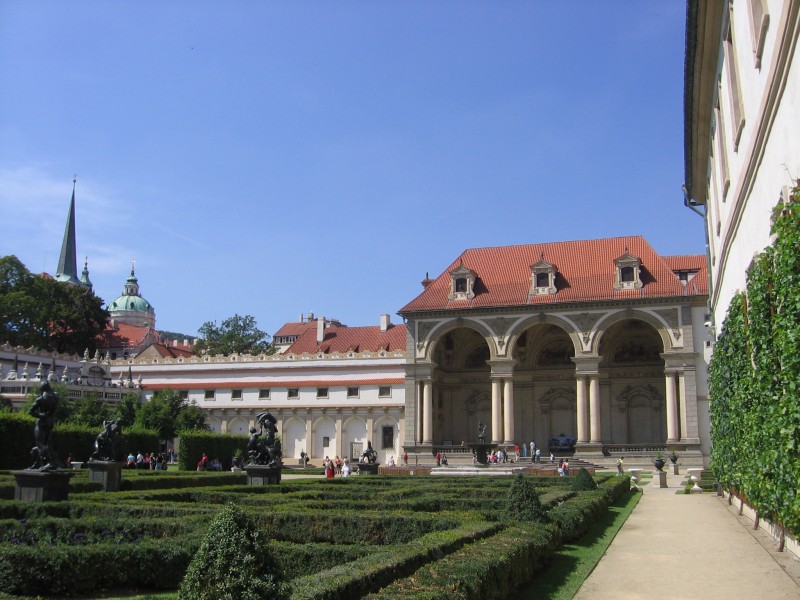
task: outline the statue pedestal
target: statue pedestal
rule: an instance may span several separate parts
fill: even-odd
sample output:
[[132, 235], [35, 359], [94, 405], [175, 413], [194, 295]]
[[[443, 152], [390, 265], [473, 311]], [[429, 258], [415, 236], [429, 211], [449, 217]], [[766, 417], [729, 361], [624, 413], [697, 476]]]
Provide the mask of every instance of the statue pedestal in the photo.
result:
[[279, 484], [281, 480], [281, 466], [249, 465], [244, 468], [247, 474], [247, 485], [262, 486], [266, 485]]
[[14, 499], [18, 501], [32, 502], [64, 501], [68, 499], [70, 478], [73, 474], [68, 471], [49, 471], [24, 470], [20, 471], [12, 471], [16, 482]]
[[496, 448], [499, 444], [483, 443], [469, 443], [468, 447], [474, 452], [475, 456], [476, 464], [486, 466], [488, 466], [488, 459], [487, 455], [492, 449]]
[[358, 471], [359, 475], [378, 475], [379, 464], [377, 463], [358, 463]]
[[89, 461], [88, 465], [90, 473], [90, 481], [100, 483], [106, 492], [114, 492], [119, 491], [121, 483], [122, 463], [113, 461]]
[[668, 488], [667, 481], [667, 473], [662, 470], [657, 470], [654, 474], [653, 483], [657, 483], [659, 488]]

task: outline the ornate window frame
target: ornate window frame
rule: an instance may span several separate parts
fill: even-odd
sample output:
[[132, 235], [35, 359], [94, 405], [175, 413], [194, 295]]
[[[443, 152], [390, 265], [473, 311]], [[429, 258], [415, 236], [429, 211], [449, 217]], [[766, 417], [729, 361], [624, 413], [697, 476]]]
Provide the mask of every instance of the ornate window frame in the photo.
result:
[[453, 300], [472, 300], [475, 296], [474, 290], [477, 277], [475, 272], [467, 268], [462, 265], [450, 272], [451, 281], [450, 292], [448, 299]]
[[531, 283], [529, 292], [529, 296], [544, 295], [551, 295], [557, 292], [555, 281], [557, 272], [557, 268], [552, 264], [542, 258], [531, 266]]
[[615, 276], [614, 289], [640, 289], [644, 286], [641, 277], [641, 260], [637, 257], [627, 252], [613, 261], [616, 267]]

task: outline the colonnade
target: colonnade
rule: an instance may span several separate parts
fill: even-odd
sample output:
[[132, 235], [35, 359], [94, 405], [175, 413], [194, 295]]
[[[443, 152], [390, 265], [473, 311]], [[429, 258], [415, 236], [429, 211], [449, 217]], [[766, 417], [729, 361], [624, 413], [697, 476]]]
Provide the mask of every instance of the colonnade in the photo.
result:
[[[601, 448], [604, 441], [601, 411], [599, 357], [582, 357], [574, 360], [576, 364], [576, 419], [577, 445], [590, 449]], [[679, 366], [664, 367], [665, 385], [667, 444], [686, 443], [699, 443], [696, 418], [697, 414], [696, 403], [688, 403], [687, 373], [694, 370], [681, 362]], [[515, 434], [513, 365], [508, 360], [503, 368], [493, 369], [490, 375], [491, 395], [491, 444], [512, 444], [520, 438]], [[415, 443], [423, 445], [432, 445], [442, 440], [434, 440], [433, 423], [433, 377], [431, 367], [426, 377], [416, 380], [415, 425]]]

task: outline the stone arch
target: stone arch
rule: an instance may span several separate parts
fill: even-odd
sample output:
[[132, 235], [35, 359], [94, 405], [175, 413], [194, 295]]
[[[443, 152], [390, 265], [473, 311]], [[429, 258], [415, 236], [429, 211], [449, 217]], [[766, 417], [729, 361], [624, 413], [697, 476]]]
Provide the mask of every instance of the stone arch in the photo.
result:
[[438, 345], [447, 333], [461, 328], [470, 329], [474, 331], [484, 338], [490, 352], [490, 359], [496, 359], [498, 354], [493, 335], [487, 326], [478, 320], [460, 317], [460, 318], [441, 322], [435, 325], [427, 334], [425, 340], [418, 340], [418, 344], [422, 343], [425, 350], [424, 356], [420, 359], [431, 361], [435, 355]]
[[206, 419], [206, 423], [209, 428], [212, 432], [219, 433], [221, 432], [221, 421], [217, 416], [208, 415]]
[[[336, 454], [336, 434], [335, 421], [327, 415], [323, 415], [314, 421], [312, 429], [312, 454], [314, 458], [323, 458], [326, 456], [333, 458]], [[328, 446], [324, 445], [325, 438], [328, 438]]]
[[581, 341], [580, 333], [566, 320], [557, 316], [544, 313], [540, 313], [516, 322], [511, 329], [508, 336], [508, 345], [511, 353], [516, 348], [520, 337], [533, 327], [540, 324], [549, 324], [560, 328], [568, 335], [573, 344], [576, 355], [582, 351], [583, 347]]
[[358, 460], [363, 449], [366, 445], [366, 441], [369, 439], [367, 429], [367, 424], [366, 419], [358, 415], [353, 415], [343, 421], [342, 426], [343, 453], [347, 456], [352, 459]]
[[236, 416], [229, 421], [228, 426], [228, 433], [234, 435], [245, 435], [249, 433], [249, 428], [250, 426], [248, 420], [241, 416]]
[[283, 423], [281, 441], [282, 439], [282, 451], [285, 458], [300, 458], [300, 453], [306, 450], [306, 424], [304, 420], [296, 416], [292, 416]]
[[627, 444], [660, 444], [665, 442], [665, 433], [662, 426], [663, 418], [662, 406], [664, 405], [664, 399], [656, 389], [649, 385], [629, 385], [616, 397], [615, 402], [619, 411], [625, 414], [625, 423], [627, 434]]
[[661, 338], [663, 351], [666, 352], [674, 348], [669, 330], [669, 326], [661, 319], [652, 313], [631, 308], [628, 308], [623, 310], [601, 317], [596, 324], [592, 333], [591, 346], [592, 354], [599, 355], [599, 350], [604, 336], [612, 326], [622, 321], [629, 320], [637, 320], [642, 321], [651, 325]]

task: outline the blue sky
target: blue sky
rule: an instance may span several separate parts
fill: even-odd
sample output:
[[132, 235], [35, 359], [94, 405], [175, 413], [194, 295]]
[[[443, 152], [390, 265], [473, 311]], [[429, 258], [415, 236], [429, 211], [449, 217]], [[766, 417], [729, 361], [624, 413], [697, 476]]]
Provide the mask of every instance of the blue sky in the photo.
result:
[[86, 255], [95, 291], [108, 302], [120, 294], [134, 258], [142, 294], [156, 307], [158, 328], [193, 335], [204, 322], [250, 313], [268, 333], [310, 311], [353, 325], [378, 324], [380, 313], [394, 313], [419, 293], [426, 271], [435, 277], [465, 248], [642, 234], [662, 254], [704, 253], [703, 220], [683, 206], [683, 75], [685, 8], [684, 2], [269, 2], [63, 2], [6, 0], [0, 4], [0, 255], [15, 254], [34, 272], [56, 270], [74, 173], [78, 177], [76, 195], [79, 264]]

